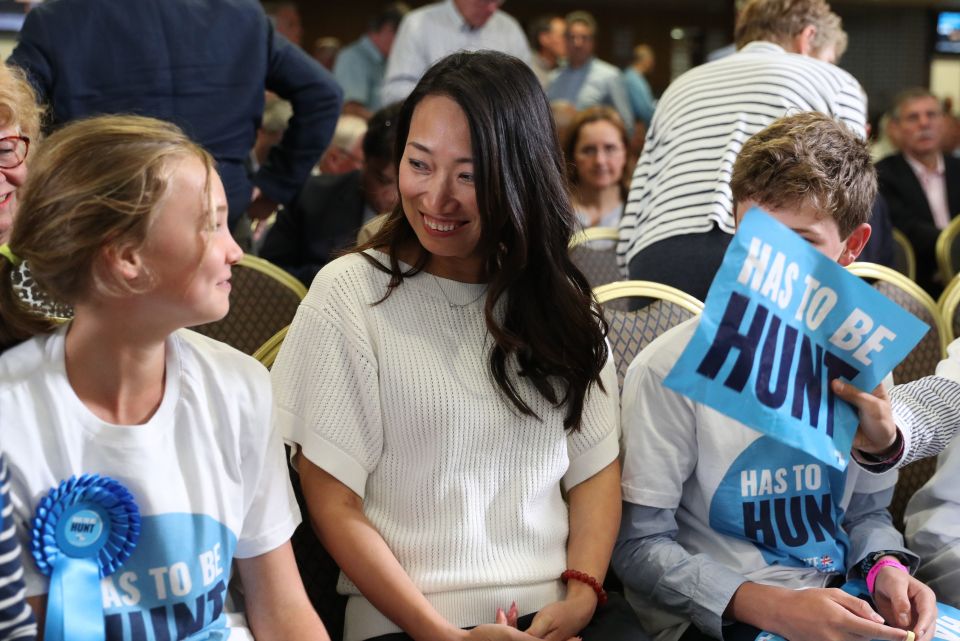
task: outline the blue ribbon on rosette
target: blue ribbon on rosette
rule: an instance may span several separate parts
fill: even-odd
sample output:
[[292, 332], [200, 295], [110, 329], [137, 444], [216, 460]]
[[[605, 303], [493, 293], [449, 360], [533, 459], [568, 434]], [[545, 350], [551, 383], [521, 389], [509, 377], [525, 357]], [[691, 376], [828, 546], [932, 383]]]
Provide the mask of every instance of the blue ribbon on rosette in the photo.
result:
[[51, 490], [38, 504], [33, 521], [31, 549], [38, 569], [50, 578], [44, 637], [49, 641], [100, 641], [105, 640], [105, 632], [100, 579], [113, 573], [129, 558], [139, 538], [141, 521], [138, 507], [132, 495], [121, 483], [109, 477], [85, 474], [72, 477]]

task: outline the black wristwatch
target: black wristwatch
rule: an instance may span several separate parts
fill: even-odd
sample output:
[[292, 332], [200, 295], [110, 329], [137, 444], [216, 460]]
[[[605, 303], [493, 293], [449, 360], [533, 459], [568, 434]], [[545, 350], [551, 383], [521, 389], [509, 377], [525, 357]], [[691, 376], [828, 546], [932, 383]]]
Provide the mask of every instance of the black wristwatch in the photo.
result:
[[859, 563], [859, 569], [863, 577], [865, 578], [875, 563], [881, 558], [885, 556], [891, 556], [895, 558], [906, 567], [910, 567], [911, 560], [899, 551], [880, 550], [869, 554]]

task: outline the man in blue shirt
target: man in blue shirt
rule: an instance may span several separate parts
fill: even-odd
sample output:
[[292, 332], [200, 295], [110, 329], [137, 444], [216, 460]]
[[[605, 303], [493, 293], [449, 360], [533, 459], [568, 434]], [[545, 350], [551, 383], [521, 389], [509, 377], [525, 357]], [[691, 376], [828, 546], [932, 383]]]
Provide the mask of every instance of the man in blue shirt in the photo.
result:
[[652, 48], [646, 44], [641, 44], [634, 48], [634, 63], [624, 71], [623, 77], [635, 119], [643, 122], [644, 126], [648, 128], [652, 118], [656, 103], [648, 81], [646, 75], [654, 69], [655, 59]]
[[594, 57], [594, 42], [597, 25], [592, 15], [583, 11], [575, 11], [566, 16], [567, 65], [554, 74], [547, 89], [547, 95], [550, 101], [565, 100], [575, 105], [578, 110], [597, 105], [606, 105], [615, 108], [629, 131], [633, 130], [634, 117], [620, 71], [617, 67]]
[[400, 21], [409, 11], [409, 6], [403, 2], [396, 2], [388, 5], [369, 22], [367, 33], [359, 39], [342, 50], [337, 57], [333, 70], [336, 80], [344, 91], [344, 113], [356, 115], [367, 119], [382, 106], [380, 91], [383, 80], [387, 58], [392, 47]]
[[[25, 68], [42, 101], [50, 105], [54, 125], [87, 116], [105, 113], [133, 113], [172, 121], [213, 154], [228, 195], [231, 228], [246, 209], [252, 219], [264, 218], [278, 206], [292, 201], [330, 140], [341, 107], [341, 93], [333, 78], [304, 52], [276, 33], [259, 3], [254, 0], [65, 0], [38, 5], [28, 14], [10, 62]], [[267, 160], [252, 177], [246, 167], [263, 111], [265, 88], [292, 103], [293, 116], [281, 143], [272, 149]]]

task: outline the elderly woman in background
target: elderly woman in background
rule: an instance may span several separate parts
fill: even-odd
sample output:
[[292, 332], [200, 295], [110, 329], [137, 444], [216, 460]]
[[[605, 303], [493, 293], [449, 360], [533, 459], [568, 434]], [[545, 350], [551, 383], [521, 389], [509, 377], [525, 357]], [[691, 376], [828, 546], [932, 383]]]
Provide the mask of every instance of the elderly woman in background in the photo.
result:
[[35, 141], [39, 133], [41, 109], [37, 104], [36, 95], [20, 68], [0, 64], [0, 244], [7, 242], [17, 206], [16, 192], [26, 179], [26, 158], [31, 141]]
[[623, 211], [625, 194], [624, 175], [627, 156], [628, 136], [622, 120], [614, 109], [604, 106], [589, 107], [578, 113], [571, 128], [565, 147], [569, 182], [571, 187], [571, 199], [577, 219], [584, 228], [599, 226], [604, 227], [617, 227]]
[[[16, 191], [24, 182], [26, 175], [25, 161], [30, 141], [38, 136], [41, 110], [38, 106], [32, 88], [19, 68], [0, 64], [0, 252], [5, 252], [17, 205]], [[0, 455], [0, 546], [0, 557], [7, 560], [0, 564], [0, 634], [0, 640], [13, 639], [29, 640], [36, 638], [37, 630], [34, 615], [24, 600], [25, 591], [18, 538], [14, 535], [14, 519], [12, 510], [8, 510], [8, 470], [4, 457]], [[0, 354], [5, 350], [0, 339]]]

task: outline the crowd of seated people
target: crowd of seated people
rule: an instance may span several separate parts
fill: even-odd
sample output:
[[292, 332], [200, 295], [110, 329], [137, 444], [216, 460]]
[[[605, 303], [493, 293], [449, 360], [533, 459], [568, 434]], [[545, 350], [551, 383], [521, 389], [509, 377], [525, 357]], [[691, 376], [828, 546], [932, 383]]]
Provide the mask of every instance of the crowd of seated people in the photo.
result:
[[[960, 427], [960, 339], [930, 377], [870, 394], [834, 380], [832, 390], [860, 414], [849, 467], [842, 472], [668, 388], [663, 382], [698, 325], [697, 317], [662, 334], [637, 356], [620, 386], [601, 308], [567, 247], [587, 226], [618, 228], [622, 276], [674, 285], [702, 300], [744, 211], [757, 204], [841, 266], [865, 257], [889, 262], [891, 223], [917, 247], [919, 284], [935, 295], [941, 289], [931, 247], [960, 207], [960, 186], [941, 102], [926, 89], [908, 89], [891, 104], [889, 135], [898, 152], [873, 165], [867, 140], [865, 95], [856, 78], [835, 65], [848, 44], [839, 18], [823, 0], [745, 0], [736, 19], [737, 52], [683, 73], [655, 100], [647, 79], [654, 51], [641, 43], [626, 70], [594, 56], [603, 28], [587, 11], [543, 15], [523, 28], [500, 0], [444, 0], [412, 8], [399, 1], [383, 5], [358, 41], [319, 62], [304, 52], [298, 3], [249, 0], [139, 0], [137, 11], [121, 11], [112, 0], [62, 1], [33, 8], [0, 80], [0, 639], [58, 638], [77, 575], [57, 570], [81, 545], [66, 534], [42, 537], [49, 501], [95, 500], [79, 489], [87, 482], [114, 497], [96, 509], [62, 509], [63, 520], [100, 518], [128, 498], [138, 509], [137, 534], [97, 557], [103, 609], [85, 613], [94, 638], [555, 641], [752, 641], [765, 631], [792, 641], [873, 639], [931, 641], [937, 601], [960, 607], [960, 451], [952, 437]], [[233, 348], [188, 329], [224, 318], [231, 305], [231, 276], [253, 221], [261, 228], [255, 250], [309, 287], [270, 371]], [[734, 527], [743, 506], [718, 500], [746, 467], [817, 468], [817, 492], [837, 498], [817, 543], [798, 547], [776, 536], [772, 514], [751, 537]], [[310, 528], [339, 571], [325, 579], [347, 598], [340, 620], [320, 620], [290, 542], [296, 528]], [[907, 507], [906, 543], [887, 512], [900, 467], [939, 454], [939, 470]], [[109, 38], [114, 65], [69, 32], [81, 12], [129, 37]], [[181, 41], [162, 41], [170, 56], [151, 56], [161, 37], [137, 38], [145, 26], [172, 22]], [[838, 590], [849, 578], [867, 581], [869, 600]], [[290, 475], [305, 499], [298, 507]]]

